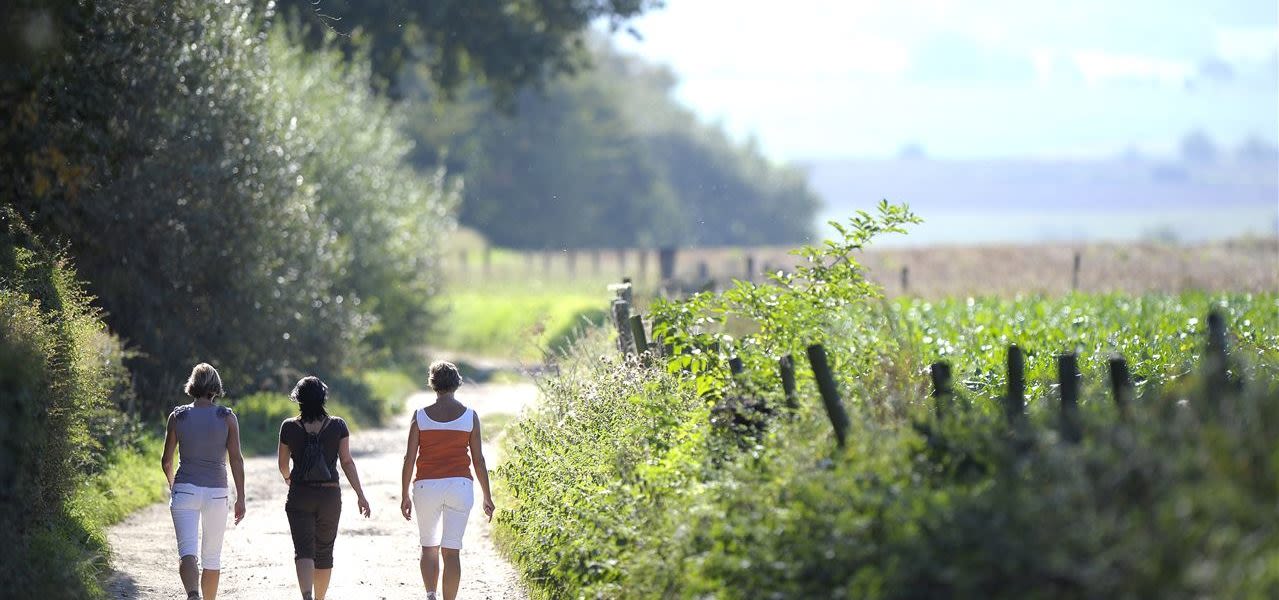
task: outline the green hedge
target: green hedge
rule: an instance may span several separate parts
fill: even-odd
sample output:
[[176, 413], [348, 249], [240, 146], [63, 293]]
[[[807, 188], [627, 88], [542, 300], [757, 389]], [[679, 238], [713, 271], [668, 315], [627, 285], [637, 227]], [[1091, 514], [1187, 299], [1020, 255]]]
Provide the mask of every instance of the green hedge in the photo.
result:
[[[95, 575], [106, 566], [105, 526], [137, 507], [158, 499], [165, 488], [153, 442], [138, 441], [134, 434], [138, 427], [123, 414], [120, 405], [132, 401], [130, 381], [120, 362], [124, 354], [118, 341], [109, 335], [68, 265], [39, 242], [9, 208], [0, 208], [0, 416], [0, 565], [0, 589], [21, 590], [30, 597], [79, 598], [101, 595]], [[142, 455], [153, 459], [148, 472]]]
[[[762, 286], [745, 283], [721, 295], [701, 294], [680, 302], [656, 302], [651, 317], [671, 356], [647, 361], [621, 360], [602, 331], [585, 339], [562, 364], [560, 375], [545, 382], [537, 411], [514, 427], [498, 479], [509, 505], [498, 516], [498, 538], [540, 598], [1267, 598], [1279, 587], [1279, 520], [1273, 519], [1279, 475], [1279, 296], [1099, 296], [883, 303], [863, 276], [854, 255], [874, 233], [897, 230], [910, 216], [885, 205], [880, 220], [865, 214], [851, 224], [845, 240], [804, 252], [808, 267]], [[837, 448], [802, 349], [814, 340], [825, 344], [852, 427], [845, 448]], [[1078, 351], [1085, 382], [1078, 411], [1082, 443], [1068, 443], [1058, 432], [1058, 391], [1051, 381], [1054, 352]], [[1014, 341], [1027, 351], [1027, 414], [1013, 425], [1000, 413], [1004, 347]], [[1226, 383], [1197, 376], [1204, 368], [1204, 318], [1211, 308], [1225, 317], [1234, 349]], [[1100, 367], [1114, 350], [1129, 356], [1138, 385], [1129, 417], [1121, 417], [1109, 397]], [[928, 396], [927, 364], [943, 357], [951, 362], [958, 393], [941, 419]], [[776, 361], [787, 353], [796, 355], [800, 404], [789, 410], [779, 390]], [[725, 362], [734, 354], [744, 361], [746, 372], [732, 378]]]

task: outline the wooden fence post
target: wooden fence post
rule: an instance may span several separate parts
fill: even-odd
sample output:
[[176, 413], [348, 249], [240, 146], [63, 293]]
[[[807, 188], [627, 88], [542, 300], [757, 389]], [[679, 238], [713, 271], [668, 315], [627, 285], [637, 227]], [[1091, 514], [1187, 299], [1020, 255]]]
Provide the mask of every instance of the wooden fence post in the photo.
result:
[[677, 250], [674, 246], [663, 247], [658, 250], [659, 268], [659, 278], [664, 283], [674, 279], [676, 267]]
[[1081, 253], [1077, 250], [1073, 256], [1072, 283], [1072, 291], [1078, 291], [1079, 287], [1081, 264]]
[[1109, 359], [1109, 370], [1112, 393], [1121, 420], [1127, 420], [1129, 415], [1128, 408], [1133, 396], [1133, 389], [1130, 372], [1125, 358], [1116, 354]]
[[907, 294], [909, 291], [909, 266], [903, 266], [901, 270], [900, 276], [900, 280], [901, 288], [903, 294]]
[[755, 257], [748, 255], [745, 260], [745, 276], [744, 280], [748, 282], [753, 282], [756, 276], [755, 267]]
[[1008, 347], [1007, 356], [1007, 393], [1004, 399], [1004, 411], [1010, 424], [1016, 423], [1024, 416], [1025, 408], [1025, 391], [1024, 358], [1021, 348], [1014, 344]]
[[843, 407], [823, 346], [816, 344], [809, 346], [806, 350], [826, 411], [834, 429], [838, 446], [843, 448], [850, 424], [849, 418]]
[[1209, 397], [1220, 398], [1223, 394], [1241, 389], [1242, 380], [1230, 373], [1231, 363], [1228, 354], [1228, 344], [1226, 324], [1224, 319], [1220, 312], [1212, 310], [1207, 317], [1208, 341], [1203, 363], [1205, 383]]
[[648, 350], [648, 342], [641, 314], [636, 314], [630, 317], [630, 326], [635, 352], [637, 356], [643, 356]]
[[1081, 376], [1078, 367], [1077, 355], [1073, 352], [1057, 355], [1058, 380], [1060, 395], [1059, 432], [1066, 442], [1077, 443], [1082, 439], [1078, 411], [1078, 405]]
[[660, 356], [669, 357], [673, 355], [673, 344], [666, 342], [665, 337], [666, 322], [659, 318], [654, 318], [651, 324], [651, 328], [653, 336], [651, 344], [654, 353]]
[[707, 282], [710, 278], [708, 264], [704, 261], [699, 261], [697, 264], [697, 282], [700, 284]]
[[779, 359], [779, 372], [786, 401], [787, 407], [793, 410], [797, 408], [796, 384], [793, 359], [792, 355], [788, 354], [783, 356]]
[[622, 282], [625, 286], [621, 291], [621, 298], [630, 304], [634, 303], [633, 297], [634, 289], [633, 283], [630, 277], [623, 277]]
[[938, 417], [943, 416], [951, 407], [953, 395], [951, 369], [949, 363], [940, 361], [932, 364], [930, 368], [930, 373], [933, 386], [934, 410]]
[[618, 343], [619, 351], [624, 355], [630, 352], [633, 343], [629, 324], [630, 318], [630, 303], [623, 299], [619, 298], [612, 301], [612, 313], [614, 324], [618, 334]]

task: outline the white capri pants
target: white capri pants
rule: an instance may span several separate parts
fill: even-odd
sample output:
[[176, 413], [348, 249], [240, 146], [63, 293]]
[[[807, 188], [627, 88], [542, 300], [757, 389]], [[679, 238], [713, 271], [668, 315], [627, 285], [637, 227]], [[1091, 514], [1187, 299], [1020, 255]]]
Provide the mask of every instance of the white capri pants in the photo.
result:
[[417, 480], [413, 485], [413, 500], [419, 525], [421, 546], [426, 547], [440, 546], [451, 549], [461, 549], [464, 533], [470, 513], [474, 503], [473, 482], [469, 477], [450, 477], [449, 478]]
[[[220, 558], [227, 521], [229, 488], [207, 488], [185, 483], [178, 483], [173, 485], [170, 508], [176, 534], [179, 556], [196, 556], [197, 542], [200, 547], [199, 557], [202, 568], [206, 570], [220, 570]], [[204, 535], [198, 535], [201, 528]]]

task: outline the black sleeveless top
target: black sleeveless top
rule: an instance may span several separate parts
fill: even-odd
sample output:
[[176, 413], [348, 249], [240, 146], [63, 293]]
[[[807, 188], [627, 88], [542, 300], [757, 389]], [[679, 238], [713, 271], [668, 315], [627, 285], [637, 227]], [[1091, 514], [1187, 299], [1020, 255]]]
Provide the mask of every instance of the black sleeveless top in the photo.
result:
[[[344, 420], [338, 417], [329, 417], [328, 422], [319, 435], [325, 461], [332, 476], [331, 482], [338, 482], [338, 472], [336, 465], [340, 441], [350, 435], [348, 427]], [[292, 464], [290, 476], [294, 482], [300, 484], [297, 471], [305, 449], [308, 435], [300, 419], [292, 418], [282, 422], [280, 430], [280, 443], [289, 447]]]

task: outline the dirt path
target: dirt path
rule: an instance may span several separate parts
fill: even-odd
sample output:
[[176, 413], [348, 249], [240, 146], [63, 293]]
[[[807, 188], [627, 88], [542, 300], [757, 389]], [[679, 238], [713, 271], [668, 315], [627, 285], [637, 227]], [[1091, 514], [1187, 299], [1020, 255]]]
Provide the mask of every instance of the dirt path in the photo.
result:
[[[429, 400], [423, 393], [409, 399], [405, 413], [391, 429], [359, 431], [352, 436], [352, 449], [373, 514], [369, 520], [358, 516], [354, 495], [343, 482], [343, 516], [335, 551], [335, 566], [329, 599], [404, 599], [424, 597], [418, 566], [419, 547], [416, 523], [406, 522], [399, 513], [399, 481], [409, 413]], [[287, 489], [280, 481], [274, 456], [246, 459], [247, 514], [240, 526], [228, 525], [222, 558], [223, 570], [219, 599], [285, 599], [298, 597], [291, 543], [283, 509]], [[106, 588], [113, 599], [168, 599], [181, 597], [181, 587], [176, 571], [176, 544], [166, 503], [144, 508], [108, 531], [114, 554], [114, 571]], [[491, 539], [491, 525], [485, 521], [477, 498], [462, 550], [463, 579], [459, 596], [465, 599], [523, 599], [528, 597], [512, 567], [498, 554]], [[458, 397], [484, 417], [515, 413], [535, 399], [535, 387], [530, 384], [467, 385]], [[495, 439], [487, 439], [484, 449], [491, 469], [500, 460]]]

